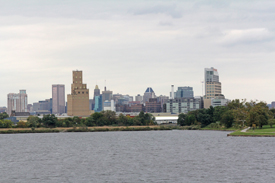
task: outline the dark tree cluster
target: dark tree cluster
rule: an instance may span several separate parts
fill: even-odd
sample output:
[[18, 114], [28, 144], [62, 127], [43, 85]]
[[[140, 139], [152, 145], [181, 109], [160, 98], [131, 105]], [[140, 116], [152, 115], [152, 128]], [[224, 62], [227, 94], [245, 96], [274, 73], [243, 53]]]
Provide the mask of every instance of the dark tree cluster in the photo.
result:
[[154, 125], [156, 124], [155, 119], [152, 114], [142, 112], [141, 111], [139, 115], [132, 118], [128, 116], [121, 114], [118, 117], [114, 111], [103, 111], [101, 112], [97, 112], [86, 118], [81, 118], [76, 116], [63, 119], [57, 119], [54, 114], [48, 115], [44, 115], [42, 119], [41, 119], [36, 116], [30, 116], [27, 121], [29, 122], [25, 123], [18, 123], [17, 127], [50, 127], [48, 128], [61, 127], [86, 126], [107, 126], [111, 125], [124, 126], [137, 126], [150, 125]]
[[264, 125], [270, 124], [271, 128], [275, 121], [274, 122], [275, 113], [275, 109], [271, 109], [270, 111], [265, 102], [261, 102], [253, 101], [248, 102], [245, 100], [239, 101], [241, 100], [237, 99], [231, 102], [226, 106], [218, 106], [214, 108], [211, 105], [209, 109], [202, 109], [191, 111], [186, 114], [179, 114], [178, 125], [185, 126], [196, 125], [200, 125], [204, 127], [209, 125], [214, 128], [217, 127], [224, 127], [229, 128], [233, 126], [239, 127], [246, 126], [252, 126], [254, 125], [260, 128]]

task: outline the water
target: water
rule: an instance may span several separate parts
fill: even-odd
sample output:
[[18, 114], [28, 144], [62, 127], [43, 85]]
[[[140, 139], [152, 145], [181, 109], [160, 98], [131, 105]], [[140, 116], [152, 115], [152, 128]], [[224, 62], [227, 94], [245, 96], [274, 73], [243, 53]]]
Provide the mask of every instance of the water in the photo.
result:
[[0, 134], [0, 182], [36, 183], [69, 182], [83, 183], [92, 182], [112, 182], [116, 183], [127, 182], [135, 183], [142, 182], [207, 182], [211, 183], [216, 182], [274, 182], [275, 178], [275, 138], [269, 137], [226, 137], [227, 132], [201, 131], [181, 131], [176, 130], [172, 131], [117, 132], [72, 133], [24, 134]]

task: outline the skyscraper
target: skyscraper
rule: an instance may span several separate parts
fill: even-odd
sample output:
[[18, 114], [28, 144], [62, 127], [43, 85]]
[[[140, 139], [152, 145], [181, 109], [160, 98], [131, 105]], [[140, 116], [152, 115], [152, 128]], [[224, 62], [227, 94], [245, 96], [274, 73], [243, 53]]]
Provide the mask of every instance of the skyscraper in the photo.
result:
[[57, 84], [53, 85], [52, 86], [52, 113], [55, 114], [60, 114], [65, 113], [65, 85]]
[[82, 71], [73, 71], [73, 82], [71, 85], [71, 94], [68, 94], [67, 97], [67, 114], [70, 116], [88, 116], [90, 115], [89, 104], [89, 89], [87, 89], [86, 84], [83, 84], [82, 81]]
[[109, 91], [102, 91], [102, 106], [104, 106], [104, 103], [106, 100], [110, 102], [112, 100], [113, 96], [113, 92], [108, 90]]
[[94, 94], [92, 102], [92, 109], [90, 110], [93, 110], [95, 106], [95, 98], [96, 96], [100, 96], [100, 90], [98, 86], [99, 85], [96, 85], [94, 90]]
[[184, 86], [186, 87], [178, 87], [178, 89], [176, 93], [176, 98], [193, 98], [194, 96], [193, 92], [193, 88], [188, 86]]
[[135, 101], [137, 101], [142, 102], [143, 98], [143, 95], [142, 97], [139, 93], [136, 97], [135, 95]]
[[211, 104], [211, 99], [221, 95], [221, 84], [219, 81], [219, 75], [217, 69], [216, 69], [212, 67], [210, 68], [205, 68], [204, 75], [205, 73], [205, 91], [204, 102], [204, 106], [205, 108], [209, 108]]
[[156, 96], [152, 88], [150, 87], [148, 87], [145, 92], [143, 98], [143, 103], [149, 102], [149, 99], [152, 98], [156, 98]]
[[28, 98], [26, 92], [26, 90], [20, 90], [20, 92], [18, 93], [9, 93], [7, 96], [7, 107], [8, 105], [7, 112], [10, 116], [12, 112], [12, 111], [19, 112], [28, 112], [27, 109], [28, 102]]

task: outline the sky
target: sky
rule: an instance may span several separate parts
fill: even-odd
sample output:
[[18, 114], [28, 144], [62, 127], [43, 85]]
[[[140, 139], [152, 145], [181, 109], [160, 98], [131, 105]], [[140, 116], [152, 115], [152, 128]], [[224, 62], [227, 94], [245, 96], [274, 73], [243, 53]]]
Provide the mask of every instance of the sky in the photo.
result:
[[93, 98], [93, 90], [97, 84], [102, 91], [106, 82], [107, 89], [115, 93], [134, 95], [143, 94], [147, 87], [152, 87], [156, 95], [169, 95], [172, 86], [193, 86], [194, 96], [202, 96], [202, 82], [204, 78], [204, 68], [214, 67], [218, 70], [223, 94], [229, 99], [261, 100], [270, 103], [275, 100], [275, 84], [273, 80], [275, 76], [274, 70], [275, 66], [275, 2], [271, 0], [234, 0], [230, 1], [220, 0], [183, 0], [179, 1], [167, 0], [131, 0], [102, 1], [88, 0], [9, 0], [0, 0], [0, 63], [1, 67], [0, 76], [0, 106], [7, 106], [7, 93], [18, 93], [20, 89], [27, 89], [28, 103], [51, 98], [51, 84], [64, 84], [66, 89], [66, 95], [69, 94], [72, 81], [72, 70], [83, 70], [83, 81], [90, 90], [90, 98]]

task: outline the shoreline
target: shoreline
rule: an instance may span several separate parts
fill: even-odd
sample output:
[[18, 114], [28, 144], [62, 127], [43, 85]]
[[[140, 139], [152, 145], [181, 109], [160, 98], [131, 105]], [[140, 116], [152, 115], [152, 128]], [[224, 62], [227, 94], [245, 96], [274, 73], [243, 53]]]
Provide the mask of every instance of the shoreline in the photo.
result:
[[152, 131], [173, 130], [192, 130], [213, 131], [235, 131], [232, 129], [228, 129], [230, 130], [224, 129], [208, 129], [200, 128], [197, 126], [183, 126], [157, 125], [156, 126], [152, 125], [153, 126], [107, 126], [87, 127], [67, 127], [47, 128], [34, 128], [36, 129], [28, 128], [7, 128], [9, 129], [1, 128], [0, 130], [0, 134], [7, 134], [28, 133], [57, 133], [76, 132], [98, 132], [119, 131]]

